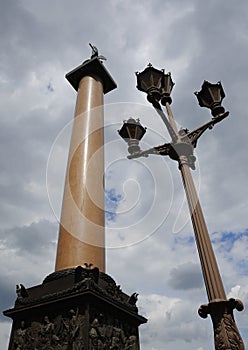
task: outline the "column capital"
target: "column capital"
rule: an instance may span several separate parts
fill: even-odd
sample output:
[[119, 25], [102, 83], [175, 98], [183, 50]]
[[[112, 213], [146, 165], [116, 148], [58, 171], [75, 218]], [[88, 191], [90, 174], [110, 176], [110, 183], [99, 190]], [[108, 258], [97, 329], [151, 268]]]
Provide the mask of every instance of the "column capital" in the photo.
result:
[[101, 61], [98, 57], [95, 57], [95, 58], [87, 60], [77, 67], [65, 75], [66, 78], [76, 91], [78, 90], [79, 84], [82, 78], [86, 76], [90, 76], [99, 78], [102, 82], [103, 86], [103, 90], [104, 94], [105, 94], [113, 90], [117, 87], [117, 85]]

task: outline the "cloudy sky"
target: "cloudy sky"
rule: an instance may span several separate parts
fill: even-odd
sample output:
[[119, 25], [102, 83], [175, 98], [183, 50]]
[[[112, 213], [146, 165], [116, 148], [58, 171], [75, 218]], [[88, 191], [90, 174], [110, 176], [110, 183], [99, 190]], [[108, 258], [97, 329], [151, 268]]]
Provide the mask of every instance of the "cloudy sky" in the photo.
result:
[[[119, 139], [116, 130], [120, 128], [123, 120], [132, 116], [139, 118], [148, 129], [142, 144], [143, 149], [168, 141], [168, 134], [159, 118], [146, 101], [145, 96], [137, 90], [134, 72], [143, 70], [148, 63], [171, 72], [175, 83], [172, 108], [178, 125], [192, 129], [209, 120], [209, 111], [199, 107], [193, 92], [200, 89], [204, 79], [214, 82], [221, 80], [226, 94], [224, 105], [231, 116], [203, 135], [196, 150], [197, 166], [194, 176], [221, 272], [227, 295], [239, 298], [248, 306], [248, 266], [247, 175], [248, 171], [247, 152], [247, 115], [246, 111], [248, 72], [248, 3], [244, 0], [156, 0], [150, 1], [120, 0], [92, 1], [80, 0], [1, 0], [1, 52], [0, 56], [1, 160], [0, 186], [1, 190], [0, 216], [1, 220], [0, 239], [0, 310], [10, 309], [15, 299], [15, 284], [22, 283], [28, 287], [41, 283], [44, 277], [54, 270], [56, 243], [65, 169], [76, 94], [63, 76], [90, 56], [89, 42], [93, 43], [108, 60], [105, 64], [119, 87], [105, 96], [105, 156], [107, 240], [107, 271], [128, 294], [136, 291], [140, 294], [139, 305], [140, 313], [149, 319], [148, 325], [140, 326], [141, 350], [202, 350], [213, 349], [213, 337], [210, 319], [200, 319], [197, 314], [198, 307], [207, 301], [192, 229], [177, 164], [169, 159], [154, 156], [132, 161], [126, 159], [127, 149], [125, 143]], [[246, 311], [234, 314], [244, 341], [248, 345], [248, 317]], [[0, 316], [1, 349], [6, 350], [11, 325], [6, 317]]]

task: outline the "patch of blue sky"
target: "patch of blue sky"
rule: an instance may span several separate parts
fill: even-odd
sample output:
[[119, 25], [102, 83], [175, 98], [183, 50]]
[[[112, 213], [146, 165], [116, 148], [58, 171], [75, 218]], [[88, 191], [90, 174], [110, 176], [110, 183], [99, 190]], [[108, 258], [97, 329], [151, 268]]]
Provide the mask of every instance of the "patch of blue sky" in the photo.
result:
[[123, 197], [120, 194], [116, 193], [116, 189], [112, 188], [110, 189], [105, 191], [105, 217], [107, 221], [115, 221], [117, 214], [116, 212], [120, 201], [121, 201]]
[[236, 269], [239, 274], [244, 276], [248, 276], [248, 268], [247, 259], [238, 259], [237, 253], [233, 253], [237, 250], [237, 244], [240, 244], [245, 247], [247, 245], [248, 237], [248, 229], [243, 232], [234, 233], [232, 232], [228, 232], [220, 233], [222, 232], [214, 233], [213, 236], [212, 241], [215, 248], [218, 251], [217, 254], [220, 253], [224, 255], [227, 261], [235, 263]]
[[[210, 234], [211, 241], [214, 247], [214, 249], [220, 252], [230, 252], [230, 254], [234, 246], [237, 241], [243, 241], [247, 239], [248, 239], [248, 229], [243, 232], [236, 233], [230, 232], [216, 232], [212, 234]], [[196, 244], [195, 243], [195, 238], [193, 234], [191, 235], [193, 236], [176, 236], [175, 239], [175, 244], [188, 245]], [[247, 261], [240, 261], [237, 265], [242, 272], [242, 274], [248, 274], [248, 266]], [[232, 256], [230, 255], [228, 260], [232, 260]]]
[[195, 243], [195, 239], [193, 235], [191, 236], [176, 236], [175, 241], [175, 243], [181, 244], [183, 245], [188, 244], [186, 245], [191, 245]]
[[211, 237], [211, 239], [214, 245], [215, 243], [220, 245], [220, 248], [218, 249], [226, 249], [224, 250], [230, 252], [234, 245], [238, 240], [242, 240], [246, 238], [248, 238], [248, 229], [243, 232], [235, 233], [231, 232], [227, 232], [221, 233], [222, 232], [214, 233]]

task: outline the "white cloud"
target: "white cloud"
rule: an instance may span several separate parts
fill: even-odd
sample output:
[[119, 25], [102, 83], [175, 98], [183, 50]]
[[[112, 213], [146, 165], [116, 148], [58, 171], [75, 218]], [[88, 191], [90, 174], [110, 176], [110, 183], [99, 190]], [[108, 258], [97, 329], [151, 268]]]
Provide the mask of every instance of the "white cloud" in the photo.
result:
[[[188, 302], [174, 298], [169, 298], [164, 296], [151, 294], [153, 295], [142, 296], [140, 302], [140, 303], [146, 312], [149, 320], [147, 325], [141, 327], [141, 338], [144, 342], [143, 346], [145, 350], [149, 348], [146, 344], [152, 341], [152, 345], [159, 349], [162, 349], [163, 344], [167, 344], [168, 349], [173, 349], [173, 348], [177, 342], [183, 345], [185, 349], [191, 349], [207, 342], [210, 336], [210, 327], [206, 327], [206, 325], [198, 320], [196, 315], [192, 311], [192, 302]], [[144, 340], [142, 337], [143, 334]]]

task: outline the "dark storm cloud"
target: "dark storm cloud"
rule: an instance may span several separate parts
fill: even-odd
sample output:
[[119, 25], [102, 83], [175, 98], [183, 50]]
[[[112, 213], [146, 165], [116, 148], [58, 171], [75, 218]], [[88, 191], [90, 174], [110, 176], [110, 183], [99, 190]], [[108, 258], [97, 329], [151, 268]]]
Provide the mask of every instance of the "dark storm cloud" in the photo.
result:
[[20, 255], [31, 254], [31, 255], [42, 254], [43, 255], [50, 246], [54, 244], [57, 236], [57, 223], [52, 223], [48, 221], [44, 220], [37, 223], [32, 223], [31, 225], [22, 227], [17, 227], [0, 232], [0, 239], [4, 248], [2, 249], [15, 249], [16, 254]]
[[[51, 271], [47, 269], [47, 262], [49, 266], [55, 249], [57, 233], [57, 223], [53, 223], [45, 220], [29, 225], [21, 227], [17, 227], [7, 230], [0, 230], [0, 265], [1, 263], [0, 274], [0, 303], [1, 311], [5, 310], [13, 306], [14, 301], [16, 297], [15, 292], [16, 284], [23, 283], [27, 286], [41, 283], [42, 279]], [[38, 258], [42, 256], [41, 262]], [[7, 320], [1, 315], [3, 320]]]
[[2, 199], [0, 204], [2, 217], [1, 221], [4, 228], [5, 222], [15, 215], [20, 219], [19, 214], [23, 215], [25, 210], [31, 212], [25, 215], [31, 217], [35, 211], [48, 208], [48, 203], [46, 185], [46, 165], [51, 147], [56, 135], [60, 129], [58, 126], [66, 119], [61, 116], [61, 121], [56, 120], [46, 108], [41, 108], [31, 111], [25, 111], [23, 117], [11, 124], [8, 119], [3, 122], [0, 131], [0, 137], [1, 141], [0, 154], [2, 160], [1, 165], [1, 181], [0, 186]]
[[0, 278], [0, 287], [1, 285], [0, 294], [0, 311], [1, 309], [0, 316], [0, 321], [5, 321], [9, 320], [1, 313], [4, 311], [12, 307], [16, 298], [15, 285], [13, 281], [8, 278], [5, 277], [7, 276], [2, 275]]
[[200, 288], [203, 286], [203, 282], [201, 273], [199, 265], [189, 262], [182, 265], [180, 265], [172, 269], [170, 273], [170, 277], [168, 281], [168, 285], [172, 288], [176, 290], [187, 290], [196, 288]]

